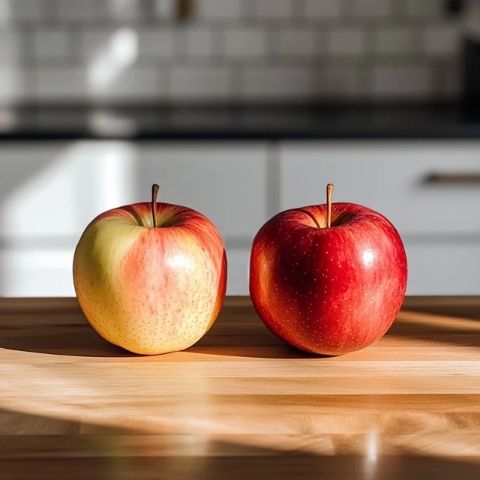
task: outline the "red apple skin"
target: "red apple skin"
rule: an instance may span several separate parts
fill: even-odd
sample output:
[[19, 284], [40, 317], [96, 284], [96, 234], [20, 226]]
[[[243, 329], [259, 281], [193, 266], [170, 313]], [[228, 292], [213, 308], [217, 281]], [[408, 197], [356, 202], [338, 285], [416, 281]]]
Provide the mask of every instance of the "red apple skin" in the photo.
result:
[[250, 294], [256, 310], [268, 328], [282, 340], [303, 351], [330, 356], [343, 354], [364, 348], [382, 337], [392, 325], [404, 299], [407, 280], [407, 259], [402, 241], [394, 226], [382, 215], [368, 208], [353, 203], [333, 203], [331, 228], [326, 228], [327, 205], [310, 206], [281, 212], [268, 221], [257, 234], [253, 242], [250, 265]]
[[73, 267], [74, 284], [78, 300], [84, 314], [95, 330], [108, 341], [134, 353], [149, 355], [182, 350], [191, 346], [209, 330], [219, 314], [225, 296], [227, 265], [223, 239], [213, 223], [206, 217], [193, 209], [166, 203], [156, 203], [157, 228], [153, 228], [151, 203], [138, 203], [109, 210], [96, 217], [86, 228], [76, 248]]

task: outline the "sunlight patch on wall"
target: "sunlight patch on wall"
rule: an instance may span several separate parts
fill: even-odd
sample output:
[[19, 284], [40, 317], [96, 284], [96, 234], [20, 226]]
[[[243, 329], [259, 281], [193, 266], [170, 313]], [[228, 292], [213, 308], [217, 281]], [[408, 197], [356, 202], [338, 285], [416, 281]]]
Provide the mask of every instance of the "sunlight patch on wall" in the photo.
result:
[[114, 18], [118, 20], [130, 20], [136, 17], [140, 8], [138, 0], [108, 0], [107, 5], [108, 10], [110, 15]]
[[134, 63], [138, 56], [138, 36], [137, 32], [129, 28], [122, 28], [113, 33], [106, 45], [97, 52], [88, 68], [87, 79], [89, 91], [94, 95], [104, 93], [126, 69]]
[[72, 273], [73, 252], [83, 230], [94, 217], [106, 210], [137, 201], [136, 167], [137, 155], [135, 147], [131, 143], [120, 141], [81, 141], [49, 149], [35, 155], [35, 147], [30, 146], [15, 153], [4, 152], [0, 162], [0, 184], [3, 194], [0, 198], [0, 295], [17, 296], [68, 296], [73, 294]]
[[11, 1], [7, 0], [8, 1], [0, 1], [0, 25], [7, 25], [11, 23], [12, 19], [12, 8]]

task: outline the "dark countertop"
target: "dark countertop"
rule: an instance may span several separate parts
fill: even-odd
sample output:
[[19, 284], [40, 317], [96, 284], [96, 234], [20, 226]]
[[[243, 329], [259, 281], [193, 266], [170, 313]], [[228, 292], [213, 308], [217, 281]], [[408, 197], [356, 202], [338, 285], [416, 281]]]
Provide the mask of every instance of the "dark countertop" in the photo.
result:
[[480, 114], [474, 117], [458, 104], [425, 105], [330, 105], [294, 106], [175, 106], [97, 107], [75, 106], [26, 106], [0, 109], [0, 140], [128, 139], [145, 140], [284, 140], [307, 139], [431, 139], [480, 138]]

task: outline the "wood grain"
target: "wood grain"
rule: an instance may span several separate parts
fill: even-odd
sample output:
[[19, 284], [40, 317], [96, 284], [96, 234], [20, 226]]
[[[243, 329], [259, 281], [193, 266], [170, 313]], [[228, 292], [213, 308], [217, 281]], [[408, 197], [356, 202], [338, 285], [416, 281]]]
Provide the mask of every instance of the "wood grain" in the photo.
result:
[[409, 297], [391, 330], [380, 342], [364, 350], [335, 358], [322, 358], [304, 354], [283, 344], [267, 331], [245, 297], [229, 297], [217, 324], [204, 339], [187, 351], [152, 357], [135, 356], [102, 341], [87, 324], [74, 299], [0, 299], [0, 479], [70, 479], [197, 478], [220, 479], [252, 478], [427, 479], [480, 479], [480, 297]]

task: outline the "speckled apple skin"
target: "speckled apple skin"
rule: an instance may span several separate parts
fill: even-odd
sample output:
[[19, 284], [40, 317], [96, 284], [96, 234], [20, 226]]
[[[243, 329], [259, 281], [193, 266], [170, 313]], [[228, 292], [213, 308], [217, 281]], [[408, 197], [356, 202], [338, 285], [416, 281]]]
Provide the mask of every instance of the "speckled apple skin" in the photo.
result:
[[295, 347], [310, 353], [329, 355], [340, 355], [366, 347], [383, 336], [393, 323], [404, 299], [407, 280], [407, 259], [402, 241], [394, 226], [381, 214], [362, 206], [349, 203], [334, 203], [332, 207], [332, 228], [326, 228], [326, 205], [309, 206], [281, 212], [266, 223], [255, 237], [252, 248], [250, 267], [250, 294], [256, 310], [268, 328], [280, 338]]
[[138, 354], [159, 354], [186, 349], [198, 341], [211, 327], [219, 314], [225, 294], [226, 284], [226, 257], [223, 239], [211, 221], [203, 215], [189, 208], [163, 203], [157, 203], [157, 221], [169, 226], [152, 228], [151, 204], [139, 203], [114, 209], [101, 214], [90, 223], [82, 235], [75, 251], [73, 267], [74, 284], [78, 300], [84, 314], [95, 330], [106, 340], [125, 349]]

